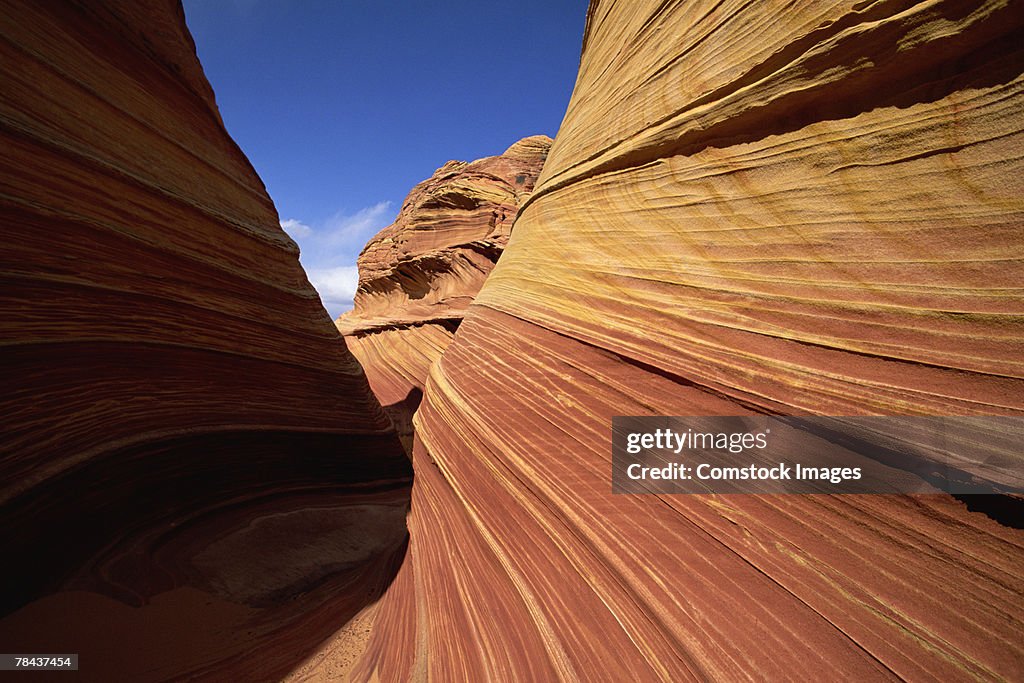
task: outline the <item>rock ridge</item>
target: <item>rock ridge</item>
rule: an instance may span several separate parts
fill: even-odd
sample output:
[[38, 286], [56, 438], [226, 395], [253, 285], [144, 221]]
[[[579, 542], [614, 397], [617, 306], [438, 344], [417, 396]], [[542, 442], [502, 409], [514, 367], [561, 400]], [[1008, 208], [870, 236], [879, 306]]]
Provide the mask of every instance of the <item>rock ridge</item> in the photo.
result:
[[371, 239], [358, 257], [359, 279], [353, 310], [340, 316], [335, 324], [367, 374], [371, 386], [411, 451], [412, 417], [418, 405], [430, 365], [448, 345], [466, 311], [507, 245], [519, 206], [530, 196], [552, 141], [546, 136], [530, 136], [517, 141], [502, 154], [469, 162], [449, 161], [411, 190], [394, 222]]

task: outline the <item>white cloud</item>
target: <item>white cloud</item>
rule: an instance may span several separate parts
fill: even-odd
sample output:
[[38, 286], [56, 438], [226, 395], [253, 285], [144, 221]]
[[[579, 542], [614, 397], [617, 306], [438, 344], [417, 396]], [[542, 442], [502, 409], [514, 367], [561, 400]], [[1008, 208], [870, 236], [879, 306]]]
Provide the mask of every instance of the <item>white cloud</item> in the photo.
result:
[[311, 234], [313, 230], [309, 226], [295, 219], [280, 220], [280, 225], [293, 239], [297, 240]]
[[355, 289], [359, 283], [359, 269], [353, 265], [341, 265], [335, 268], [311, 268], [305, 272], [309, 277], [309, 282], [321, 296], [325, 303], [329, 301], [342, 303], [346, 303], [350, 306], [355, 295]]
[[358, 281], [356, 259], [368, 240], [392, 220], [391, 201], [382, 201], [350, 213], [339, 211], [321, 223], [307, 223], [295, 218], [281, 220], [281, 226], [299, 245], [301, 254], [300, 260], [312, 285], [317, 289], [322, 301], [332, 318], [351, 308]]
[[354, 240], [361, 240], [360, 250], [367, 240], [388, 224], [390, 216], [389, 209], [391, 202], [383, 201], [362, 209], [353, 214], [349, 215], [339, 211], [327, 221], [323, 231], [327, 242], [331, 245], [338, 245], [348, 243]]

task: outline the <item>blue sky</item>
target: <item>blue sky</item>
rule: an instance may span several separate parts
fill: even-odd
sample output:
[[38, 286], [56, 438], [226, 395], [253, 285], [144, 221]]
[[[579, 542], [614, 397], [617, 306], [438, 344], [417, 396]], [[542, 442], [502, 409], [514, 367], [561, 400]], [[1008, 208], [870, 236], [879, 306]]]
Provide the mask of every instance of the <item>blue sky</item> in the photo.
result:
[[587, 0], [552, 0], [429, 2], [278, 0], [184, 0], [186, 19], [228, 131], [251, 160], [277, 206], [284, 227], [301, 246], [303, 264], [333, 318], [350, 307], [356, 281], [355, 258], [370, 237], [393, 220], [407, 192], [449, 159], [470, 160], [499, 153], [521, 137], [541, 133], [554, 136], [566, 108], [576, 76]]

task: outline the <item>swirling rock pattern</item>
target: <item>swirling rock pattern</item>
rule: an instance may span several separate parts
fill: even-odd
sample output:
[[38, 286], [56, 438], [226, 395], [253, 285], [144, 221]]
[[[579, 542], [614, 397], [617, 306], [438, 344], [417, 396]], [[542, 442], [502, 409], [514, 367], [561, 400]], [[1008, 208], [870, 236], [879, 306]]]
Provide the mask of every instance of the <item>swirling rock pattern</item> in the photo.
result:
[[595, 0], [590, 6], [579, 75], [568, 110], [533, 195], [521, 209], [509, 245], [430, 375], [416, 421], [410, 555], [378, 611], [373, 637], [355, 672], [363, 680], [816, 680], [1020, 679], [1024, 672], [1024, 533], [947, 496], [617, 496], [610, 494], [610, 417], [625, 414], [1024, 414], [1024, 239], [1023, 10], [1016, 2], [676, 2]]
[[[260, 182], [224, 131], [175, 4], [116, 1], [60, 5], [9, 0], [1, 10], [0, 205], [7, 237], [0, 252], [1, 377], [0, 498], [5, 569], [0, 640], [9, 651], [88, 652], [86, 680], [303, 680], [350, 674], [361, 680], [1019, 679], [1024, 676], [1024, 533], [947, 496], [615, 496], [610, 493], [609, 420], [615, 414], [825, 413], [1022, 414], [1022, 372], [1022, 16], [1020, 3], [893, 0], [861, 3], [595, 2], [590, 6], [579, 78], [565, 119], [532, 195], [522, 203], [506, 252], [468, 309], [478, 211], [452, 192], [436, 211], [466, 210], [466, 220], [380, 246], [381, 274], [361, 304], [366, 317], [439, 333], [431, 342], [403, 334], [401, 355], [382, 346], [368, 366], [412, 378], [430, 368], [416, 425], [410, 551], [403, 544], [409, 466], [384, 414], [307, 283]], [[448, 246], [457, 252], [394, 277], [389, 268]], [[466, 312], [453, 341], [441, 333]]]
[[373, 237], [357, 259], [360, 277], [353, 310], [339, 317], [336, 324], [365, 370], [372, 389], [393, 420], [401, 436], [411, 445], [411, 418], [419, 403], [430, 366], [448, 346], [467, 309], [507, 244], [518, 209], [530, 196], [552, 141], [545, 135], [523, 138], [499, 155], [470, 162], [450, 161], [410, 191], [395, 222]]
[[11, 0], [0, 9], [0, 51], [4, 85], [0, 97], [0, 212], [5, 235], [0, 254], [0, 502], [4, 564], [0, 634], [6, 652], [80, 652], [87, 680], [130, 680], [206, 674], [222, 680], [281, 676], [386, 584], [405, 543], [404, 517], [411, 472], [398, 438], [299, 266], [297, 246], [281, 231], [275, 209], [256, 173], [225, 131], [177, 2], [36, 3]]

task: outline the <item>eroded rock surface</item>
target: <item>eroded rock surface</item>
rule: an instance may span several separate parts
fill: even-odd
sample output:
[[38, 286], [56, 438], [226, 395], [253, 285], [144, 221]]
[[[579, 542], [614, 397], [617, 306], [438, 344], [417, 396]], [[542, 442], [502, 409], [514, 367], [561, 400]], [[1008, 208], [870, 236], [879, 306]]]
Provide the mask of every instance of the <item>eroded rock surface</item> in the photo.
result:
[[1001, 2], [597, 2], [589, 9], [580, 70], [573, 97], [536, 189], [519, 214], [513, 239], [429, 377], [417, 419], [410, 556], [378, 611], [374, 636], [357, 672], [363, 679], [510, 680], [923, 680], [1018, 679], [1024, 673], [1024, 533], [948, 496], [618, 496], [610, 494], [610, 418], [618, 414], [1023, 414], [1024, 410], [1024, 240], [1024, 91], [1021, 5]]
[[[0, 101], [0, 211], [3, 215], [0, 473], [5, 573], [0, 639], [7, 651], [90, 653], [86, 680], [307, 680], [353, 673], [359, 680], [955, 680], [1024, 678], [1024, 531], [948, 496], [617, 496], [610, 494], [610, 417], [625, 414], [1022, 414], [1022, 322], [1022, 15], [1019, 4], [994, 2], [756, 3], [601, 2], [590, 7], [578, 82], [562, 128], [502, 260], [467, 310], [480, 213], [457, 192], [441, 193], [434, 211], [466, 211], [465, 219], [379, 246], [381, 274], [361, 305], [366, 318], [441, 330], [465, 313], [453, 342], [444, 334], [426, 344], [406, 334], [366, 365], [413, 378], [431, 367], [417, 423], [411, 541], [400, 571], [408, 467], [384, 414], [310, 289], [259, 180], [225, 133], [175, 4], [6, 2], [0, 15], [5, 86]], [[437, 262], [414, 261], [447, 245], [459, 247]], [[403, 279], [388, 270], [408, 258], [413, 267]]]
[[0, 109], [0, 218], [5, 236], [0, 251], [0, 539], [5, 565], [0, 597], [0, 639], [6, 652], [79, 652], [84, 680], [141, 680], [200, 675], [225, 681], [280, 677], [384, 588], [403, 552], [410, 469], [396, 435], [299, 266], [296, 246], [280, 229], [275, 209], [250, 164], [225, 132], [177, 2], [36, 3], [13, 0], [0, 9], [3, 84]]
[[551, 144], [551, 139], [543, 135], [524, 138], [499, 155], [470, 162], [450, 161], [410, 191], [395, 222], [373, 237], [358, 258], [359, 282], [353, 309], [335, 321], [352, 351], [365, 370], [372, 389], [390, 415], [407, 444], [411, 444], [411, 418], [419, 403], [430, 366], [449, 344], [465, 312], [507, 245], [518, 209], [530, 196]]

